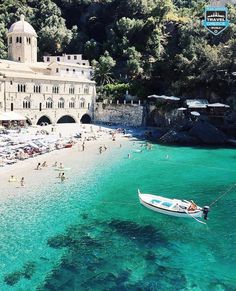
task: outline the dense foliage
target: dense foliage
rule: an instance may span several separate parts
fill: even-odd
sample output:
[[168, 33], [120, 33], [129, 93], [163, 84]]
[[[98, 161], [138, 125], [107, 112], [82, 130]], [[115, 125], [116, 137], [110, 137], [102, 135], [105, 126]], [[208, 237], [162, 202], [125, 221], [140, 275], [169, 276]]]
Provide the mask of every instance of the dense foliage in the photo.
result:
[[[39, 49], [39, 58], [46, 54], [71, 53], [81, 53], [95, 65], [95, 78], [103, 93], [107, 90], [108, 94], [123, 94], [129, 89], [132, 94], [144, 98], [150, 93], [178, 95], [182, 96], [214, 98], [220, 100], [234, 96], [235, 82], [233, 77], [236, 48], [236, 44], [234, 39], [235, 29], [236, 8], [229, 4], [229, 17], [232, 23], [230, 27], [218, 36], [211, 35], [202, 25], [204, 6], [207, 1], [199, 0], [47, 0], [4, 0], [0, 7], [0, 58], [7, 58], [6, 35], [7, 29], [23, 13], [38, 33]], [[112, 82], [113, 86], [106, 86]]]

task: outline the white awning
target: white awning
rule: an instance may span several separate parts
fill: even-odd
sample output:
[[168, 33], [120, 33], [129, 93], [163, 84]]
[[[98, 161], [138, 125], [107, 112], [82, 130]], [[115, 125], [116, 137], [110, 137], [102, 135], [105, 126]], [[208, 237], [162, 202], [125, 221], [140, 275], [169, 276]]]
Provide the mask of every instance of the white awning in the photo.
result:
[[164, 100], [179, 101], [180, 99], [181, 98], [172, 96], [160, 95], [154, 95], [156, 94], [148, 96], [148, 98], [154, 98]]
[[200, 113], [196, 111], [192, 111], [191, 114], [191, 115], [196, 116], [200, 116]]
[[27, 119], [22, 115], [13, 111], [8, 111], [10, 112], [4, 112], [0, 113], [0, 121], [22, 121]]
[[225, 104], [219, 103], [215, 103], [211, 104], [208, 104], [207, 107], [220, 108], [230, 108], [230, 106]]
[[208, 104], [208, 101], [205, 99], [187, 99], [186, 102], [186, 106], [187, 104], [188, 108], [206, 108]]

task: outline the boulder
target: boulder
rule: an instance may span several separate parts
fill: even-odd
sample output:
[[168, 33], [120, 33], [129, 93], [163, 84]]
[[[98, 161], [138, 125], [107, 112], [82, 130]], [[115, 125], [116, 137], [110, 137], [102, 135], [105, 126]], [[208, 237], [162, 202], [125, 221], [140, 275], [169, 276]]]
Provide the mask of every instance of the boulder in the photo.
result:
[[162, 143], [167, 144], [173, 144], [190, 145], [194, 145], [199, 144], [199, 143], [198, 139], [188, 134], [188, 132], [180, 131], [180, 132], [175, 130], [171, 130], [161, 137], [159, 141]]
[[200, 121], [193, 123], [193, 126], [188, 132], [191, 136], [198, 139], [200, 143], [211, 145], [221, 145], [226, 143], [227, 139], [226, 135], [218, 129], [209, 123]]

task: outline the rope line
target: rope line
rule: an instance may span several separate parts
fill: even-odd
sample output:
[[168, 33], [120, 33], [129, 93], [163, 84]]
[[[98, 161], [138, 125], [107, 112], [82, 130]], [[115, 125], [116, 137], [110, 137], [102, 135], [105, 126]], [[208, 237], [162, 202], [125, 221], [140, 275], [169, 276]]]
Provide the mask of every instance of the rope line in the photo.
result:
[[210, 208], [211, 207], [217, 202], [224, 196], [233, 190], [236, 186], [236, 184], [233, 184], [231, 187], [224, 192], [222, 193], [224, 194], [222, 194], [215, 200], [210, 204]]

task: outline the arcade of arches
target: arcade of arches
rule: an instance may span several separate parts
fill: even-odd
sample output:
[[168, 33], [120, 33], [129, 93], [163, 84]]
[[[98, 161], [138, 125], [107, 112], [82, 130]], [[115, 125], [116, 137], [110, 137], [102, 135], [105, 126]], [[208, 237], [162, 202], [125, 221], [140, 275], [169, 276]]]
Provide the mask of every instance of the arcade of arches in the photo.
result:
[[83, 124], [90, 124], [91, 123], [91, 119], [90, 115], [86, 114], [85, 114], [81, 117], [80, 122]]
[[60, 124], [61, 123], [76, 123], [75, 119], [72, 117], [68, 115], [65, 115], [60, 118], [58, 118], [60, 119], [56, 122]]
[[[72, 116], [68, 115], [63, 115], [65, 116], [60, 117], [57, 122], [58, 124], [65, 123], [76, 123], [76, 121]], [[42, 125], [42, 123], [51, 124], [52, 124], [52, 122], [48, 116], [44, 115], [40, 117], [37, 123], [37, 125]], [[81, 117], [80, 122], [83, 124], [90, 124], [91, 122], [91, 118], [89, 114], [85, 114]]]
[[41, 125], [43, 123], [51, 124], [52, 122], [51, 121], [48, 117], [44, 115], [45, 116], [40, 117], [37, 123], [37, 125]]

